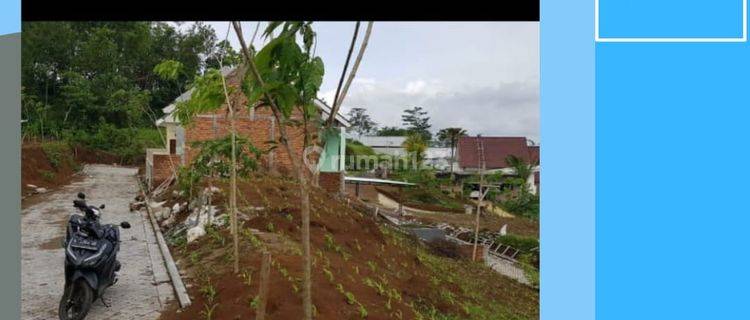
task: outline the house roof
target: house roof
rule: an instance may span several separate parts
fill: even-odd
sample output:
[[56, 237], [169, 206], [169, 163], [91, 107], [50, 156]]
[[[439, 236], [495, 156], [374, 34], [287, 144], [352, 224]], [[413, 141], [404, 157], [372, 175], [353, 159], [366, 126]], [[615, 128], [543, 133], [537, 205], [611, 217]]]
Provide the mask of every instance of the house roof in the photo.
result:
[[486, 164], [486, 169], [493, 169], [510, 167], [505, 160], [509, 155], [514, 155], [528, 163], [531, 159], [526, 137], [475, 137], [465, 136], [458, 139], [458, 154], [459, 166], [462, 168], [479, 168], [480, 164], [479, 159], [479, 146], [478, 142], [481, 140], [484, 151], [484, 155]]
[[[176, 108], [176, 104], [179, 102], [190, 100], [193, 90], [192, 88], [178, 96], [171, 104], [161, 109], [163, 110], [164, 116], [155, 122], [158, 127], [168, 123], [179, 124], [179, 120], [173, 115]], [[330, 113], [332, 108], [323, 101], [315, 98], [314, 103], [321, 111], [326, 120]], [[349, 127], [351, 122], [339, 111], [336, 116], [336, 120], [344, 127]], [[226, 77], [230, 75], [236, 68], [224, 67], [221, 71], [222, 75]]]
[[[320, 109], [324, 117], [324, 119], [327, 119], [331, 113], [332, 107], [328, 105], [323, 101], [319, 99], [315, 98], [314, 101], [315, 105]], [[338, 111], [336, 115], [336, 120], [346, 128], [347, 128], [351, 125], [349, 121], [345, 116], [341, 114], [340, 110]]]

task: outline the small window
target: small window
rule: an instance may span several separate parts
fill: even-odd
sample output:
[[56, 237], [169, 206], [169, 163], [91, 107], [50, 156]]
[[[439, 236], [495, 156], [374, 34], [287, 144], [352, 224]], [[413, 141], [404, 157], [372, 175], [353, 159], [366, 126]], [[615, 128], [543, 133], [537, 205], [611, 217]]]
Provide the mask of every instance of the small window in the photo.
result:
[[176, 140], [174, 139], [170, 139], [169, 144], [169, 153], [172, 154], [176, 154]]

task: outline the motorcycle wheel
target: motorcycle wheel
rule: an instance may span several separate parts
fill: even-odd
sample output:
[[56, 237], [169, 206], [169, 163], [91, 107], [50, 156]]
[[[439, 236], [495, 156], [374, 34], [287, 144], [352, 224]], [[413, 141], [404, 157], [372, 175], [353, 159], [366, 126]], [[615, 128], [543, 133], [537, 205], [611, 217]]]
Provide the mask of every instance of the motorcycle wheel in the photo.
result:
[[93, 302], [93, 290], [84, 279], [80, 279], [74, 283], [70, 289], [67, 289], [60, 302], [59, 309], [59, 316], [60, 320], [82, 320], [85, 318], [89, 311]]

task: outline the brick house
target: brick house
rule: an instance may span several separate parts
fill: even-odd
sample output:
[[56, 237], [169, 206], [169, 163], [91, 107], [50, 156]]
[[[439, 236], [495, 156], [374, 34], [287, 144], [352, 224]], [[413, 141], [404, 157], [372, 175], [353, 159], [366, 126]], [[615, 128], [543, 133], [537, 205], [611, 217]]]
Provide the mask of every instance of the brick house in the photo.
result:
[[[171, 177], [179, 166], [189, 165], [195, 156], [199, 153], [199, 149], [192, 145], [196, 142], [223, 138], [230, 133], [230, 121], [227, 107], [223, 106], [214, 112], [196, 115], [190, 125], [184, 126], [175, 115], [176, 103], [190, 99], [192, 89], [177, 97], [173, 103], [162, 109], [165, 115], [156, 121], [156, 125], [166, 129], [166, 142], [164, 148], [146, 149], [146, 176], [150, 187], [153, 188]], [[259, 150], [273, 149], [261, 156], [261, 169], [284, 174], [291, 174], [291, 161], [288, 154], [279, 143], [276, 149], [270, 147], [279, 141], [280, 135], [278, 125], [269, 107], [259, 106], [253, 108], [236, 108], [235, 115], [235, 126], [239, 135], [247, 139]], [[319, 181], [321, 186], [333, 190], [341, 190], [343, 183], [343, 177], [345, 153], [345, 141], [343, 130], [350, 125], [348, 120], [338, 113], [336, 119], [337, 132], [319, 136], [323, 146], [318, 167], [320, 172]], [[299, 126], [286, 125], [286, 129], [290, 144], [297, 157], [302, 157], [304, 143], [303, 128]], [[236, 69], [223, 69], [222, 74], [226, 77], [228, 86], [236, 88], [241, 84]], [[236, 106], [245, 106], [247, 100], [239, 89], [229, 97]], [[321, 118], [327, 119], [332, 107], [317, 99], [315, 103], [319, 110]], [[291, 118], [301, 120], [301, 113], [296, 109]]]
[[528, 179], [527, 184], [531, 192], [535, 194], [539, 191], [540, 157], [540, 150], [539, 146], [529, 146], [526, 137], [475, 137], [466, 136], [459, 138], [456, 153], [459, 175], [471, 175], [475, 174], [479, 171], [480, 161], [479, 150], [481, 145], [484, 150], [485, 172], [490, 173], [502, 172], [505, 175], [513, 175], [514, 171], [506, 161], [507, 156], [513, 155], [534, 166], [533, 173]]

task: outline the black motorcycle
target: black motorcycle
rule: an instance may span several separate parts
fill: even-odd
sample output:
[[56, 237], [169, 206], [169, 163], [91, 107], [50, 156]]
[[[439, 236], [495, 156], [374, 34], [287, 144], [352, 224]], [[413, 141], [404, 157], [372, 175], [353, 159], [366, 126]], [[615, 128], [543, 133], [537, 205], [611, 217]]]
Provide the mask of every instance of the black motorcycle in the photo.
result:
[[[100, 225], [100, 218], [104, 205], [98, 207], [86, 205], [84, 193], [78, 193], [78, 199], [73, 201], [74, 207], [83, 214], [73, 214], [68, 221], [66, 234], [63, 246], [65, 250], [65, 283], [64, 292], [59, 305], [59, 320], [83, 320], [88, 313], [94, 301], [101, 298], [103, 305], [108, 306], [103, 298], [103, 294], [106, 289], [117, 282], [116, 273], [120, 268], [120, 264], [116, 257], [120, 243], [118, 226], [109, 224]], [[122, 222], [119, 227], [126, 229], [130, 228], [130, 223]]]

